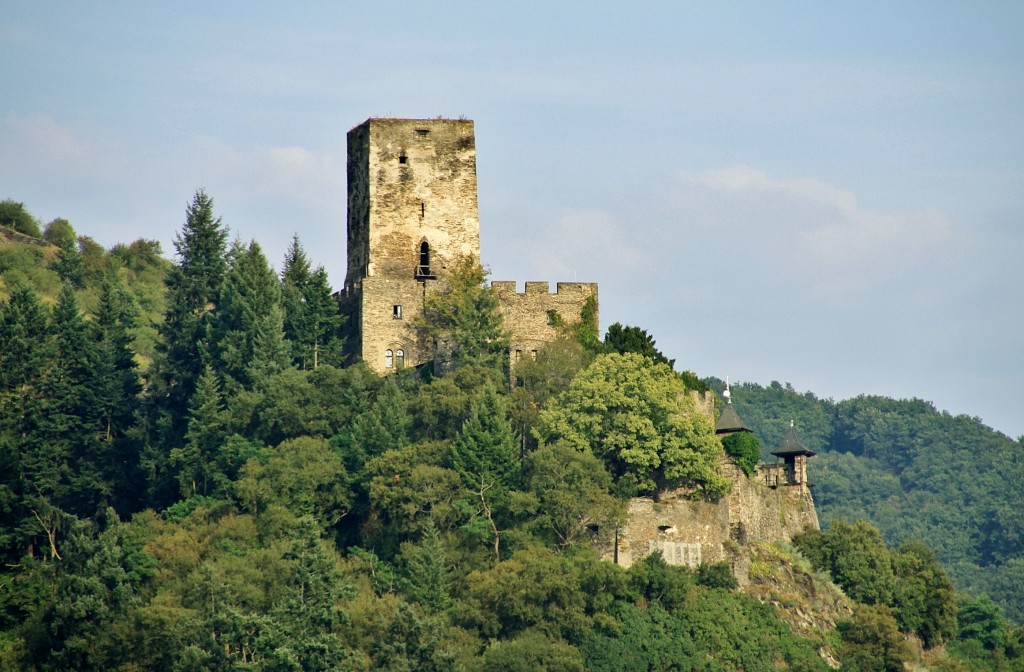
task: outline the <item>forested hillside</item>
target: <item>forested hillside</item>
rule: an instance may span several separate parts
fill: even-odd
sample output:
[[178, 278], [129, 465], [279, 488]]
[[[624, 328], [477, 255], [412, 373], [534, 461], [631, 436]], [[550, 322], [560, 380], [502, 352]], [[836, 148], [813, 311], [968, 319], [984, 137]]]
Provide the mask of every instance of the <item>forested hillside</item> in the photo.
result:
[[[524, 670], [829, 670], [903, 670], [904, 660], [934, 670], [1024, 670], [1024, 633], [986, 599], [958, 596], [930, 550], [919, 543], [888, 548], [877, 529], [863, 522], [800, 535], [793, 546], [735, 545], [733, 558], [748, 569], [741, 587], [728, 564], [670, 567], [656, 554], [626, 570], [597, 558], [593, 542], [624, 519], [626, 498], [678, 487], [712, 502], [730, 487], [717, 466], [723, 447], [684, 391], [702, 386], [693, 373], [676, 373], [643, 329], [613, 325], [602, 343], [593, 324], [565, 325], [565, 336], [509, 373], [502, 326], [481, 267], [463, 263], [422, 328], [450, 339], [452, 368], [442, 377], [425, 367], [381, 377], [342, 358], [342, 320], [325, 278], [295, 239], [276, 273], [257, 242], [231, 244], [209, 196], [199, 191], [188, 208], [169, 263], [146, 241], [102, 251], [64, 225], [32, 226], [22, 205], [8, 201], [0, 261], [0, 670]], [[829, 404], [783, 392], [825, 419], [807, 426], [808, 443], [837, 435], [838, 416]], [[787, 414], [756, 417], [755, 387], [733, 396], [749, 424], [761, 423], [768, 447]], [[1003, 566], [1014, 548], [993, 538], [977, 547]], [[850, 459], [892, 459], [871, 441]], [[846, 471], [832, 467], [815, 471], [821, 491]]]
[[[1024, 436], [1015, 441], [983, 425], [977, 418], [950, 415], [919, 399], [900, 400], [867, 395], [834, 403], [774, 382], [768, 388], [754, 384], [732, 385], [734, 403], [741, 416], [763, 440], [764, 457], [777, 446], [792, 419], [810, 448], [818, 452], [810, 467], [814, 498], [824, 527], [832, 520], [866, 520], [878, 527], [892, 546], [918, 539], [933, 549], [958, 587], [972, 594], [988, 594], [1019, 622], [1024, 620], [1024, 486]], [[711, 380], [712, 387], [722, 390], [722, 381]]]

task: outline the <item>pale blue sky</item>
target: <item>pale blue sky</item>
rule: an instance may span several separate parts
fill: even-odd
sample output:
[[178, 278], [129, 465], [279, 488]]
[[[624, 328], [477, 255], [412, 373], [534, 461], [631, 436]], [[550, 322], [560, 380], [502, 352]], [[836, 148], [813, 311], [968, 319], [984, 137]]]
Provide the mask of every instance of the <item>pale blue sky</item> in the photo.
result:
[[294, 231], [339, 287], [344, 273], [345, 132], [369, 116], [465, 116], [476, 121], [483, 257], [496, 279], [600, 282], [602, 328], [615, 321], [646, 327], [666, 354], [697, 373], [766, 384], [775, 379], [836, 400], [862, 393], [925, 398], [950, 413], [975, 415], [1013, 437], [1024, 433], [1024, 11], [1022, 3], [693, 3], [665, 2], [617, 3], [310, 3], [199, 2], [8, 3], [0, 11], [0, 197], [21, 200], [44, 222], [61, 215], [106, 246], [143, 237], [159, 239], [168, 255], [193, 191], [204, 186], [235, 235], [259, 241], [276, 264]]

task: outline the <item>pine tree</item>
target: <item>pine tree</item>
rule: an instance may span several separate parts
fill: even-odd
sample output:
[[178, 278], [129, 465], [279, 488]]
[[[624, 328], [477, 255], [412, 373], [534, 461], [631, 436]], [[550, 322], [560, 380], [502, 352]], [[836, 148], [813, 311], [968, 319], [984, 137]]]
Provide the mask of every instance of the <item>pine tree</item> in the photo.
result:
[[231, 261], [213, 331], [216, 369], [223, 376], [229, 394], [240, 387], [251, 388], [253, 381], [250, 374], [256, 372], [264, 378], [288, 366], [288, 357], [283, 341], [283, 318], [280, 306], [280, 288], [277, 278], [258, 244], [253, 241], [247, 246], [235, 244], [230, 255]]
[[140, 405], [141, 382], [133, 351], [133, 338], [130, 330], [139, 311], [132, 298], [115, 274], [110, 273], [103, 281], [98, 305], [90, 325], [90, 336], [95, 345], [96, 358], [95, 371], [95, 409], [99, 423], [98, 432], [101, 440], [107, 444], [109, 457], [105, 465], [105, 479], [113, 485], [111, 502], [115, 509], [124, 513], [135, 510], [140, 506], [142, 493], [138, 487], [142, 479], [138, 469], [138, 446], [132, 431]]
[[467, 488], [472, 494], [476, 510], [475, 518], [486, 523], [486, 528], [492, 537], [496, 560], [500, 558], [500, 526], [507, 509], [509, 492], [515, 485], [519, 475], [518, 445], [499, 396], [492, 386], [487, 385], [480, 396], [473, 402], [470, 413], [461, 430], [452, 443], [452, 462]]
[[184, 447], [172, 449], [170, 456], [170, 465], [176, 469], [181, 495], [186, 498], [193, 495], [209, 495], [218, 494], [226, 479], [221, 472], [218, 457], [227, 437], [224, 404], [218, 377], [211, 367], [207, 367], [199, 382], [191, 401]]
[[220, 219], [214, 217], [213, 200], [201, 189], [186, 210], [186, 220], [181, 233], [174, 240], [178, 261], [167, 274], [167, 310], [158, 330], [159, 336], [152, 371], [148, 413], [140, 430], [145, 442], [143, 459], [148, 475], [151, 504], [160, 507], [170, 503], [177, 488], [168, 465], [169, 451], [184, 444], [190, 400], [205, 369], [211, 362], [211, 327], [219, 304], [227, 268], [227, 232]]
[[[33, 554], [40, 534], [55, 535], [63, 517], [49, 502], [52, 487], [63, 480], [62, 462], [45, 459], [46, 442], [39, 430], [46, 417], [43, 381], [52, 360], [53, 344], [46, 310], [32, 291], [22, 285], [15, 285], [7, 302], [0, 307], [0, 393], [0, 551], [13, 563], [24, 551]], [[56, 553], [55, 544], [50, 543], [52, 553]], [[39, 524], [46, 521], [45, 530]]]
[[337, 302], [332, 298], [326, 272], [321, 265], [312, 271], [310, 262], [296, 235], [286, 254], [281, 276], [282, 294], [282, 304], [285, 310], [284, 328], [286, 337], [292, 345], [293, 364], [301, 369], [312, 369], [323, 363], [337, 365], [341, 364], [341, 343], [338, 334], [342, 321]]

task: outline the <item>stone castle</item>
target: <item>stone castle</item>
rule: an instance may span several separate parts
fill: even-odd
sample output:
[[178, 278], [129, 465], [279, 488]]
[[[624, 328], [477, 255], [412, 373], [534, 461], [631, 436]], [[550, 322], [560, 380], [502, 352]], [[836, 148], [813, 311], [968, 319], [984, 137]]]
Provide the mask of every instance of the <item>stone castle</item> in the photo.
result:
[[[438, 354], [438, 344], [426, 341], [414, 324], [423, 315], [425, 296], [442, 289], [456, 260], [468, 256], [480, 261], [475, 140], [472, 120], [371, 118], [348, 132], [348, 164], [347, 276], [339, 298], [347, 318], [349, 354], [381, 374], [433, 361]], [[752, 541], [783, 541], [806, 525], [819, 526], [808, 486], [806, 460], [813, 455], [792, 431], [776, 453], [778, 464], [760, 467], [749, 479], [723, 453], [722, 466], [733, 487], [723, 502], [695, 502], [685, 492], [664, 494], [660, 499], [634, 498], [629, 505], [629, 523], [607, 536], [604, 557], [626, 566], [659, 549], [668, 563], [693, 565], [729, 559], [729, 548]], [[491, 282], [506, 329], [510, 332], [510, 361], [533, 355], [558, 336], [558, 322], [577, 322], [588, 303], [596, 313], [598, 292], [596, 283], [559, 282], [552, 294], [548, 282], [526, 282], [522, 293], [514, 281]], [[728, 403], [715, 425], [720, 436], [749, 430]], [[709, 393], [696, 398], [698, 411], [714, 418], [714, 397]]]
[[[382, 375], [400, 367], [417, 366], [435, 359], [437, 344], [426, 342], [414, 324], [423, 314], [425, 296], [442, 288], [450, 269], [459, 258], [468, 256], [480, 262], [480, 247], [474, 126], [472, 120], [372, 118], [350, 130], [347, 139], [348, 206], [347, 235], [348, 263], [344, 287], [340, 294], [343, 312], [347, 315], [347, 349], [354, 361], [362, 361]], [[596, 311], [597, 284], [559, 282], [553, 294], [547, 282], [527, 282], [522, 293], [512, 281], [491, 282], [504, 323], [511, 336], [510, 359], [535, 355], [540, 346], [557, 338], [557, 322], [576, 322], [590, 299]]]

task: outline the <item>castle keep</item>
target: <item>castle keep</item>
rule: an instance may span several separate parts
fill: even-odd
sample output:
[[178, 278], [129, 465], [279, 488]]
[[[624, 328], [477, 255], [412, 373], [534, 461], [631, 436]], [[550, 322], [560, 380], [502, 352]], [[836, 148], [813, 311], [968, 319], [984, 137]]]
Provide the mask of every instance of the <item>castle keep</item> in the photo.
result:
[[[424, 342], [413, 324], [423, 314], [424, 296], [441, 288], [454, 261], [466, 255], [480, 261], [474, 122], [450, 119], [370, 119], [348, 132], [348, 162], [347, 275], [340, 299], [348, 320], [347, 346], [350, 355], [380, 373], [433, 360], [436, 344]], [[504, 323], [511, 336], [511, 359], [534, 355], [541, 345], [555, 339], [557, 321], [577, 321], [588, 299], [592, 297], [596, 308], [597, 290], [596, 283], [558, 283], [553, 294], [547, 282], [527, 282], [522, 294], [511, 281], [492, 282]]]

